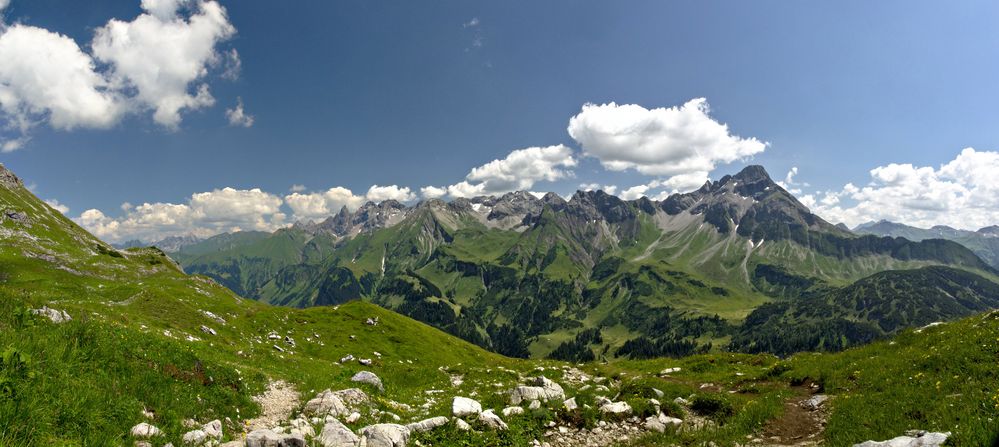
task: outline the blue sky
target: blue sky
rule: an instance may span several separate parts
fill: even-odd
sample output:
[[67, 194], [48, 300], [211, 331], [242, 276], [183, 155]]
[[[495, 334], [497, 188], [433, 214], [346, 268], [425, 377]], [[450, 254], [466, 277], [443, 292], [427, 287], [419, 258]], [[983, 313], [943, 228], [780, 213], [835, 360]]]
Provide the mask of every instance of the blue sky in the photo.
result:
[[[645, 109], [678, 108], [697, 98], [705, 98], [710, 119], [727, 125], [733, 142], [754, 138], [768, 145], [750, 157], [714, 158], [710, 178], [734, 172], [749, 163], [761, 164], [781, 180], [794, 167], [798, 173], [787, 186], [828, 219], [851, 223], [887, 217], [927, 226], [936, 222], [969, 227], [999, 223], [993, 211], [971, 204], [994, 190], [970, 168], [993, 162], [999, 139], [999, 29], [994, 24], [999, 8], [995, 2], [734, 2], [660, 2], [311, 1], [276, 3], [253, 0], [110, 0], [106, 1], [10, 0], [3, 12], [8, 34], [16, 27], [33, 27], [72, 38], [103, 79], [140, 79], [124, 67], [126, 49], [94, 39], [112, 18], [126, 23], [153, 12], [149, 5], [169, 8], [162, 20], [189, 23], [205, 3], [223, 6], [226, 23], [220, 24], [202, 73], [180, 80], [190, 99], [205, 84], [214, 100], [178, 110], [176, 124], [154, 114], [162, 104], [158, 86], [101, 87], [118, 95], [107, 113], [71, 127], [54, 122], [55, 113], [43, 106], [27, 112], [31, 125], [14, 125], [19, 115], [6, 110], [0, 141], [17, 141], [18, 149], [0, 154], [0, 161], [26, 179], [41, 198], [58, 201], [77, 220], [86, 209], [101, 211], [85, 224], [107, 239], [180, 233], [197, 224], [200, 233], [287, 223], [307, 214], [282, 202], [294, 184], [301, 195], [324, 194], [321, 205], [338, 205], [329, 188], [344, 187], [360, 197], [373, 185], [408, 187], [415, 201], [424, 186], [444, 187], [462, 182], [473, 168], [506, 158], [514, 149], [565, 146], [572, 163], [547, 162], [539, 167], [561, 174], [529, 178], [529, 189], [569, 194], [583, 184], [615, 185], [618, 192], [649, 183], [647, 196], [671, 192], [678, 181], [660, 187], [680, 171], [644, 171], [634, 164], [615, 170], [605, 163], [619, 147], [587, 148], [566, 129], [585, 103], [637, 105]], [[126, 224], [130, 211], [122, 203], [194, 205], [192, 195], [231, 188], [234, 200], [257, 200], [237, 192], [257, 189], [282, 201], [251, 205], [250, 220], [205, 226], [198, 222]], [[253, 122], [231, 124], [226, 115], [240, 101]], [[0, 85], [21, 82], [14, 74], [0, 70]], [[947, 219], [957, 211], [975, 213], [974, 218]], [[22, 95], [50, 93], [41, 88], [20, 90]], [[238, 52], [239, 72], [229, 53]]]

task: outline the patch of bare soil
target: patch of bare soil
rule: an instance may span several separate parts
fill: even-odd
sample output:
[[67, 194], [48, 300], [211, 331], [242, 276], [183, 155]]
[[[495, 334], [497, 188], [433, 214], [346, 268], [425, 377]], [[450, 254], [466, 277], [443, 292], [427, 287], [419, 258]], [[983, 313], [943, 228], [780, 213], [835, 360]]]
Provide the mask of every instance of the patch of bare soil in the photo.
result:
[[816, 395], [816, 388], [808, 385], [794, 388], [796, 395], [785, 402], [785, 410], [782, 416], [769, 422], [764, 428], [759, 439], [754, 440], [752, 445], [776, 447], [793, 446], [801, 447], [822, 445], [822, 434], [824, 430], [827, 415], [825, 402], [821, 402], [816, 406], [812, 400]]

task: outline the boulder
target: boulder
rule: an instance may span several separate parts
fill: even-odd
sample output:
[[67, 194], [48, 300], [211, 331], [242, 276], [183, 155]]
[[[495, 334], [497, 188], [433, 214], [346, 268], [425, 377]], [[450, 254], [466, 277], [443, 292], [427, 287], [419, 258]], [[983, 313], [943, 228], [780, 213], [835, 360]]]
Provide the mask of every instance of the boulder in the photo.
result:
[[468, 423], [461, 419], [456, 419], [456, 428], [462, 431], [470, 431], [471, 427]]
[[339, 417], [350, 413], [350, 412], [343, 400], [328, 389], [316, 395], [317, 396], [307, 402], [303, 410], [303, 414], [310, 417], [323, 417], [330, 413], [335, 417]]
[[338, 420], [328, 418], [324, 427], [317, 440], [320, 446], [325, 447], [357, 447], [360, 442], [360, 438], [347, 427]]
[[492, 429], [497, 430], [504, 430], [508, 429], [507, 424], [501, 420], [501, 418], [497, 415], [491, 409], [483, 411], [479, 414], [479, 421], [486, 426]]
[[302, 435], [307, 438], [311, 438], [315, 437], [315, 430], [309, 422], [309, 421], [303, 418], [297, 418], [289, 421], [290, 428], [289, 433], [297, 433]]
[[183, 435], [182, 439], [184, 446], [200, 446], [204, 445], [209, 438], [207, 434], [202, 430], [194, 430], [188, 432]]
[[132, 437], [142, 439], [147, 439], [163, 435], [162, 434], [162, 431], [156, 427], [150, 424], [144, 422], [136, 425], [131, 428], [130, 433]]
[[906, 436], [901, 436], [885, 441], [868, 441], [859, 444], [855, 444], [854, 447], [938, 447], [943, 445], [950, 436], [951, 432], [940, 433], [928, 432], [920, 430], [909, 431]]
[[567, 411], [573, 411], [579, 408], [576, 402], [575, 397], [572, 398], [568, 399], [563, 402], [563, 405]]
[[305, 447], [306, 443], [304, 437], [299, 434], [278, 434], [271, 430], [267, 429], [259, 429], [253, 431], [246, 436], [245, 443], [245, 447]]
[[504, 417], [507, 417], [515, 415], [520, 415], [524, 413], [524, 409], [519, 406], [511, 406], [505, 408], [501, 411]]
[[620, 402], [612, 402], [603, 404], [600, 408], [600, 411], [605, 414], [622, 415], [630, 414], [632, 411], [632, 409], [628, 403], [622, 401]]
[[537, 400], [541, 401], [560, 400], [564, 400], [565, 396], [564, 391], [561, 386], [543, 376], [540, 376], [530, 381], [530, 385], [525, 385], [519, 386], [510, 391], [510, 403], [517, 406], [523, 402]]
[[67, 322], [72, 320], [69, 314], [64, 311], [50, 308], [44, 305], [41, 309], [32, 309], [30, 312], [34, 315], [38, 315], [46, 317], [54, 323], [58, 324]]
[[645, 419], [644, 426], [646, 430], [651, 431], [662, 433], [666, 431], [666, 426], [660, 421], [658, 417], [650, 416]]
[[362, 371], [355, 374], [351, 379], [351, 381], [361, 383], [365, 383], [371, 385], [375, 387], [380, 391], [384, 391], [384, 388], [382, 382], [378, 376], [368, 371]]
[[410, 430], [405, 426], [397, 424], [376, 424], [360, 429], [361, 436], [360, 447], [405, 447], [408, 441], [410, 434]]
[[219, 440], [223, 438], [222, 424], [220, 420], [214, 420], [202, 426], [201, 430], [205, 432], [208, 437], [212, 439]]
[[537, 410], [541, 408], [541, 402], [537, 400], [533, 400], [529, 403], [528, 408], [530, 410]]
[[369, 402], [370, 400], [369, 396], [361, 390], [357, 388], [350, 388], [334, 392], [333, 395], [339, 398], [347, 405], [357, 405]]
[[449, 418], [443, 416], [439, 416], [412, 423], [405, 426], [412, 432], [427, 432], [445, 425], [449, 422]]
[[475, 400], [463, 397], [454, 397], [452, 405], [452, 411], [454, 416], [461, 417], [480, 414], [482, 410], [481, 404]]

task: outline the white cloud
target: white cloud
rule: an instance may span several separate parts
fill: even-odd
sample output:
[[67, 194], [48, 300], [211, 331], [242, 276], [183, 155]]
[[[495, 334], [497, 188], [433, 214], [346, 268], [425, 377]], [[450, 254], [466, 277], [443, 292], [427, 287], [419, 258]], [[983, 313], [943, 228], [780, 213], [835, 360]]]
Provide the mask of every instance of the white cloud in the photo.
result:
[[302, 192], [306, 191], [307, 188], [303, 185], [299, 184], [293, 184], [289, 189], [290, 192]]
[[981, 151], [967, 147], [953, 160], [936, 168], [914, 166], [910, 164], [891, 164], [874, 168], [870, 172], [872, 181], [862, 188], [849, 183], [838, 191], [830, 191], [804, 196], [802, 201], [817, 214], [833, 222], [842, 222], [852, 227], [868, 221], [884, 219], [916, 226], [925, 227], [942, 224], [965, 229], [975, 229], [999, 223], [999, 175], [999, 152]]
[[[145, 12], [131, 21], [112, 19], [97, 29], [88, 54], [71, 38], [45, 29], [19, 24], [7, 26], [0, 23], [0, 115], [4, 125], [0, 129], [18, 136], [0, 137], [0, 150], [11, 151], [22, 146], [31, 128], [46, 123], [54, 129], [67, 130], [78, 128], [108, 129], [127, 114], [152, 110], [154, 122], [172, 129], [180, 125], [182, 111], [199, 109], [215, 103], [206, 82], [197, 83], [221, 62], [216, 46], [236, 34], [223, 7], [214, 0], [143, 0], [141, 6]], [[238, 53], [233, 50], [225, 53], [226, 73], [238, 73]]]
[[138, 206], [122, 205], [123, 216], [111, 217], [95, 209], [86, 210], [74, 220], [97, 236], [111, 242], [135, 239], [154, 241], [170, 235], [193, 234], [204, 237], [228, 231], [253, 230], [272, 231], [285, 225], [285, 214], [280, 210], [282, 199], [259, 189], [241, 190], [230, 188], [225, 188], [206, 192], [193, 194], [186, 204], [158, 203], [144, 203]]
[[480, 25], [480, 21], [478, 17], [474, 17], [467, 22], [463, 23], [463, 28], [465, 28], [476, 27]]
[[601, 190], [608, 194], [613, 195], [617, 192], [617, 186], [613, 185], [602, 185], [598, 183], [585, 183], [579, 185], [579, 188], [584, 191], [596, 191]]
[[410, 188], [406, 187], [400, 187], [396, 185], [383, 186], [373, 185], [369, 189], [365, 196], [368, 201], [379, 202], [387, 200], [395, 200], [401, 202], [407, 202], [416, 199], [416, 195], [411, 192]]
[[416, 195], [407, 187], [400, 187], [396, 185], [382, 186], [374, 185], [363, 195], [356, 195], [349, 189], [342, 187], [334, 187], [324, 192], [310, 193], [295, 192], [284, 197], [284, 201], [293, 212], [293, 220], [320, 220], [337, 213], [346, 206], [348, 210], [354, 211], [368, 201], [377, 202], [388, 200], [396, 200], [402, 202], [408, 202], [416, 199]]
[[1, 12], [9, 5], [10, 1], [11, 0], [0, 0], [0, 12]]
[[248, 128], [253, 126], [255, 118], [251, 115], [245, 114], [242, 98], [237, 98], [237, 104], [235, 108], [226, 110], [226, 116], [231, 126], [247, 127]]
[[[16, 24], [5, 29], [0, 27], [0, 96], [0, 109], [8, 128], [25, 134], [37, 121], [46, 120], [54, 129], [69, 130], [79, 127], [106, 128], [114, 124], [124, 111], [115, 94], [108, 91], [108, 83], [104, 77], [95, 71], [93, 60], [70, 38], [40, 28]], [[17, 139], [4, 142], [4, 151], [10, 151], [18, 148]]]
[[[753, 138], [743, 138], [731, 134], [727, 126], [711, 118], [707, 101], [703, 98], [697, 98], [677, 107], [649, 109], [634, 104], [622, 105], [611, 103], [601, 105], [585, 104], [579, 114], [571, 118], [567, 130], [571, 137], [581, 145], [586, 155], [598, 159], [605, 168], [614, 171], [636, 170], [642, 174], [667, 177], [667, 182], [683, 188], [694, 185], [693, 178], [704, 179], [719, 164], [733, 162], [763, 152], [768, 144]], [[685, 176], [672, 181], [676, 176]]]
[[50, 199], [43, 201], [47, 204], [56, 210], [63, 214], [67, 214], [70, 209], [66, 206], [62, 204], [57, 200], [53, 199]]
[[435, 199], [443, 197], [447, 194], [447, 189], [438, 187], [431, 186], [427, 186], [420, 189], [420, 195], [425, 199]]
[[237, 80], [240, 76], [242, 69], [242, 62], [238, 52], [234, 47], [228, 51], [224, 53], [224, 69], [221, 76], [226, 79], [231, 80]]
[[196, 12], [186, 19], [177, 16], [177, 7], [184, 2], [176, 0], [144, 0], [142, 5], [148, 12], [129, 22], [113, 19], [97, 31], [92, 45], [95, 58], [112, 66], [111, 80], [136, 90], [135, 100], [140, 106], [154, 109], [153, 119], [158, 123], [169, 128], [176, 128], [181, 121], [180, 112], [185, 109], [194, 110], [214, 104], [214, 99], [209, 92], [207, 84], [200, 84], [194, 92], [189, 91], [191, 84], [207, 75], [209, 65], [218, 61], [216, 45], [235, 34], [235, 29], [229, 22], [224, 8], [215, 1], [198, 1]]
[[624, 200], [634, 200], [643, 197], [650, 188], [648, 185], [638, 185], [627, 189], [622, 192], [619, 197]]
[[526, 148], [512, 151], [506, 158], [494, 160], [484, 165], [475, 168], [466, 176], [466, 180], [448, 187], [448, 194], [453, 198], [500, 194], [520, 190], [528, 190], [540, 181], [552, 181], [571, 176], [572, 172], [564, 168], [574, 167], [577, 163], [570, 148], [563, 145]]

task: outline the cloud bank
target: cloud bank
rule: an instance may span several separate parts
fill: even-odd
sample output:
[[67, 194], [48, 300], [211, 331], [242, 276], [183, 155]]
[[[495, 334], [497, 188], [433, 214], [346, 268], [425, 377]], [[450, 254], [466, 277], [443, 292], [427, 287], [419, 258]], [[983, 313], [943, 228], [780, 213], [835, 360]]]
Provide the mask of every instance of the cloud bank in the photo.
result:
[[801, 200], [817, 214], [833, 222], [842, 222], [852, 227], [865, 222], [884, 219], [921, 227], [948, 225], [956, 228], [974, 230], [999, 223], [999, 152], [966, 148], [952, 160], [936, 168], [893, 163], [870, 170], [871, 181], [865, 186], [847, 184], [840, 190], [806, 195]]

